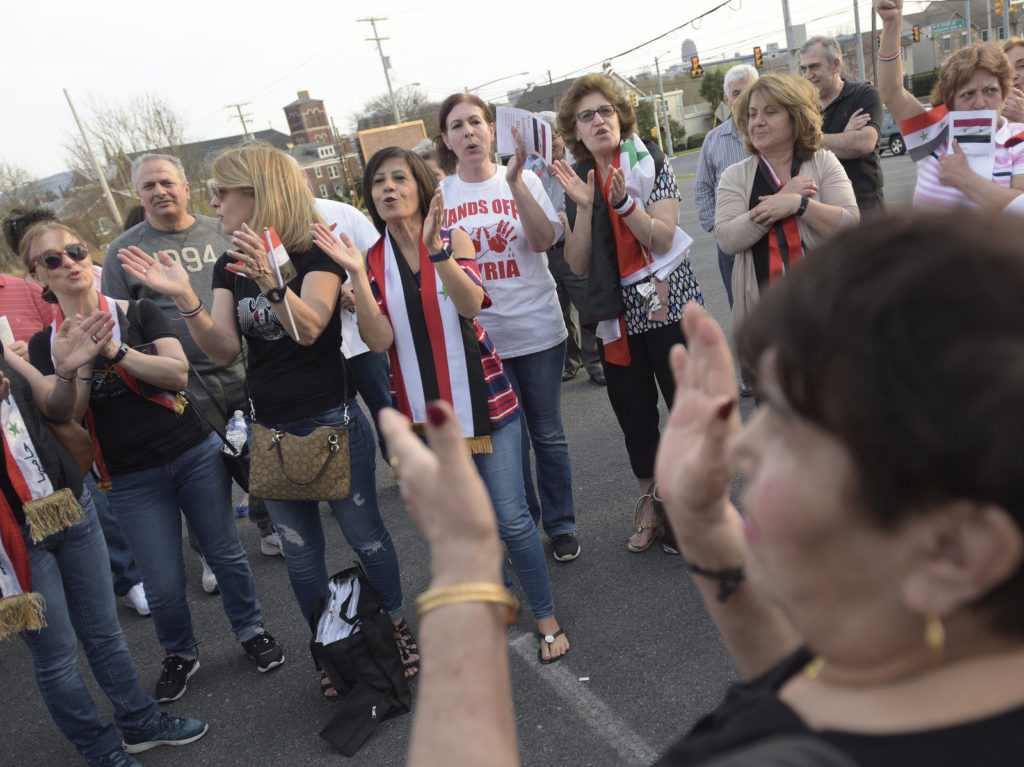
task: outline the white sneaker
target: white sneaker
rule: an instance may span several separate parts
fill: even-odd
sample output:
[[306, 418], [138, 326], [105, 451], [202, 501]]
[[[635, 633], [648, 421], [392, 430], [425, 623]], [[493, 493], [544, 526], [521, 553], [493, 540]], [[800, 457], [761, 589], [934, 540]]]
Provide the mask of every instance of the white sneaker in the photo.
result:
[[124, 600], [127, 605], [135, 610], [142, 617], [150, 616], [151, 612], [147, 600], [142, 581], [134, 585], [124, 596]]
[[218, 592], [218, 585], [216, 577], [208, 565], [204, 557], [199, 554], [199, 558], [202, 565], [202, 575], [201, 580], [203, 590], [208, 594], [214, 594]]
[[261, 537], [260, 548], [262, 554], [269, 556], [283, 556], [283, 552], [279, 535], [276, 531], [265, 536]]

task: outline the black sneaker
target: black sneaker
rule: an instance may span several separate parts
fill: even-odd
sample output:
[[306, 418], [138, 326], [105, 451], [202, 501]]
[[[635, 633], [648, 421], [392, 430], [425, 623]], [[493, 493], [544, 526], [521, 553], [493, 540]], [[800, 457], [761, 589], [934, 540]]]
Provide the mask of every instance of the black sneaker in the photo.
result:
[[155, 698], [160, 704], [176, 700], [183, 695], [187, 687], [187, 682], [200, 666], [198, 657], [190, 660], [172, 654], [164, 658], [162, 672], [155, 689]]
[[280, 647], [270, 634], [265, 631], [242, 643], [242, 647], [255, 664], [260, 672], [266, 672], [281, 665], [285, 662], [284, 654]]
[[556, 560], [561, 562], [565, 562], [573, 560], [579, 556], [581, 552], [581, 547], [578, 540], [574, 534], [570, 533], [557, 535], [552, 539], [553, 549], [553, 555]]
[[[199, 719], [174, 717], [161, 712], [156, 721], [147, 729], [140, 731], [123, 731], [123, 747], [128, 754], [140, 753], [162, 745], [179, 746], [189, 744], [203, 737], [208, 730], [208, 725]], [[130, 764], [139, 764], [133, 760]]]

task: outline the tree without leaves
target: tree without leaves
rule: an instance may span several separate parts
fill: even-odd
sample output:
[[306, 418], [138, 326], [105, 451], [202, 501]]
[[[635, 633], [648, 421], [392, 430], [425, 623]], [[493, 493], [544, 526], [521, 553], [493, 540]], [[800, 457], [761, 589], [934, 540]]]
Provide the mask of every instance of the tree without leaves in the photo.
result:
[[[413, 86], [403, 86], [395, 91], [395, 101], [398, 107], [402, 121], [411, 121], [419, 119], [424, 121], [427, 135], [432, 137], [437, 131], [437, 117], [438, 105], [430, 100], [424, 92]], [[391, 100], [389, 94], [385, 93], [366, 102], [361, 111], [353, 115], [352, 121], [358, 131], [395, 124]]]

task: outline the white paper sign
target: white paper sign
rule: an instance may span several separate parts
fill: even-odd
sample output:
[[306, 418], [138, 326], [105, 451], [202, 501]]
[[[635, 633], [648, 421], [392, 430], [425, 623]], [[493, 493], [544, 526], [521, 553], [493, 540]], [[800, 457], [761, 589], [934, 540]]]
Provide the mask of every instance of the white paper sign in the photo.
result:
[[2, 342], [4, 346], [8, 346], [14, 343], [15, 340], [12, 331], [9, 321], [5, 315], [0, 315], [0, 342]]
[[513, 154], [516, 150], [516, 142], [511, 130], [513, 126], [517, 129], [524, 144], [527, 153], [539, 157], [549, 166], [552, 161], [552, 127], [527, 110], [510, 107], [497, 106], [496, 111], [496, 123], [497, 149], [499, 154]]
[[974, 111], [955, 111], [950, 113], [950, 138], [955, 140], [966, 157], [971, 170], [985, 178], [991, 178], [994, 167], [995, 151], [995, 136], [998, 125], [998, 116], [995, 110], [978, 110]]

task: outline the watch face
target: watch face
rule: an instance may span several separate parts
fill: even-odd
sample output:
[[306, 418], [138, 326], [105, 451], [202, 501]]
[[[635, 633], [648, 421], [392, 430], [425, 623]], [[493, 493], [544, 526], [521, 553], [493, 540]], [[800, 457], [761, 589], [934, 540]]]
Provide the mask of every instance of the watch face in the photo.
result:
[[283, 300], [286, 290], [285, 288], [277, 287], [267, 290], [266, 295], [267, 299], [272, 303], [278, 303]]

